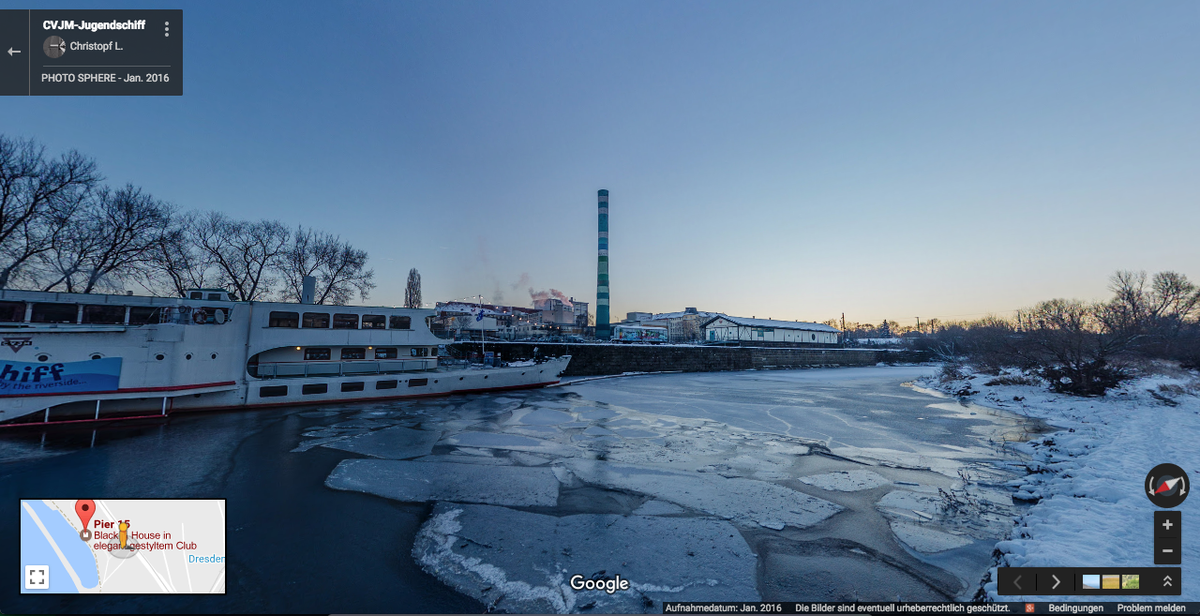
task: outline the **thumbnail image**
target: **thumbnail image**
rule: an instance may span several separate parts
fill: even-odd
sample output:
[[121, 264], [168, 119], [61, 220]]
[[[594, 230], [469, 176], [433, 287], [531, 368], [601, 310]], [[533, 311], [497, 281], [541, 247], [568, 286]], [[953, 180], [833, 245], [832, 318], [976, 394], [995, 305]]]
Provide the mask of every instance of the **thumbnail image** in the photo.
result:
[[1100, 576], [1097, 574], [1086, 574], [1082, 576], [1083, 578], [1083, 589], [1093, 590], [1100, 589]]
[[1133, 589], [1135, 590], [1140, 588], [1140, 578], [1138, 574], [1126, 574], [1121, 576], [1121, 588], [1128, 590]]
[[1102, 589], [1120, 589], [1120, 575], [1102, 575]]

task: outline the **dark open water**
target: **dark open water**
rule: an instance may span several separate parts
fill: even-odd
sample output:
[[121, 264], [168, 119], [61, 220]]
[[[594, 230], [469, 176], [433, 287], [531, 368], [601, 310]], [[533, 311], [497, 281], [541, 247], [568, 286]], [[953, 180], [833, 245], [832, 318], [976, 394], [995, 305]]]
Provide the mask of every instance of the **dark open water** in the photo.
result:
[[[404, 504], [362, 494], [328, 489], [322, 483], [336, 464], [354, 454], [318, 448], [301, 455], [288, 452], [301, 440], [300, 433], [322, 420], [304, 418], [297, 409], [172, 416], [168, 423], [104, 428], [93, 432], [90, 428], [51, 432], [42, 442], [42, 432], [0, 433], [0, 524], [14, 549], [0, 550], [0, 571], [8, 572], [8, 583], [0, 583], [0, 613], [118, 612], [295, 612], [308, 613], [359, 612], [483, 612], [483, 605], [453, 591], [421, 570], [409, 555], [413, 537], [427, 513], [427, 505]], [[167, 498], [227, 498], [227, 586], [226, 595], [74, 595], [19, 595], [19, 499]]]

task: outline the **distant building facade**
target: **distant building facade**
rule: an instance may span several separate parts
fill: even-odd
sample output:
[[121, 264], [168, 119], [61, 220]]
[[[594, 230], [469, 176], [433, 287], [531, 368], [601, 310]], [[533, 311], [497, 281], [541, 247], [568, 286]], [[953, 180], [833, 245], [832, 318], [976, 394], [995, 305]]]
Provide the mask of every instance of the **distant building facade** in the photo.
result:
[[639, 321], [638, 325], [649, 326], [657, 326], [667, 328], [668, 341], [672, 343], [699, 343], [704, 341], [703, 324], [713, 318], [724, 315], [714, 312], [700, 311], [693, 307], [687, 307], [683, 312], [663, 313], [653, 315], [651, 319]]
[[716, 343], [779, 346], [834, 346], [838, 344], [842, 331], [828, 325], [818, 323], [734, 317], [726, 315], [719, 315], [703, 323], [703, 335], [706, 343]]
[[612, 340], [622, 342], [640, 342], [663, 343], [668, 341], [668, 331], [666, 327], [647, 326], [622, 323], [613, 326]]

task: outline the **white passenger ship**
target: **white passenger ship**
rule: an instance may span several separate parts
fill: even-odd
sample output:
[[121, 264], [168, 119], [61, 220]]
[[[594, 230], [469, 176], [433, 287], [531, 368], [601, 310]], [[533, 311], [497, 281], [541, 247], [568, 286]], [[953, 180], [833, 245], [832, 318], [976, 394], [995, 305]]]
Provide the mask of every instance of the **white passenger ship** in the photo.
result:
[[430, 332], [428, 320], [433, 310], [263, 302], [234, 302], [224, 290], [190, 290], [185, 298], [0, 290], [0, 424], [109, 420], [186, 411], [378, 400], [540, 387], [556, 383], [570, 360], [569, 356], [516, 366], [491, 368], [439, 366], [439, 339]]

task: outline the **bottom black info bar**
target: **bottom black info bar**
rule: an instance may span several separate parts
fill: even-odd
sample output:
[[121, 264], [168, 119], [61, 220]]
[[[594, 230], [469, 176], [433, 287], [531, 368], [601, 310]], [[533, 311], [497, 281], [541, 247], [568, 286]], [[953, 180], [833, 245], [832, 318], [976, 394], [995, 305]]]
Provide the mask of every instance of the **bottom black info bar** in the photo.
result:
[[1142, 602], [1024, 602], [972, 603], [842, 602], [802, 602], [663, 602], [663, 614], [805, 614], [818, 615], [841, 614], [1064, 614], [1072, 615], [1113, 614], [1200, 614], [1200, 602], [1146, 601]]

